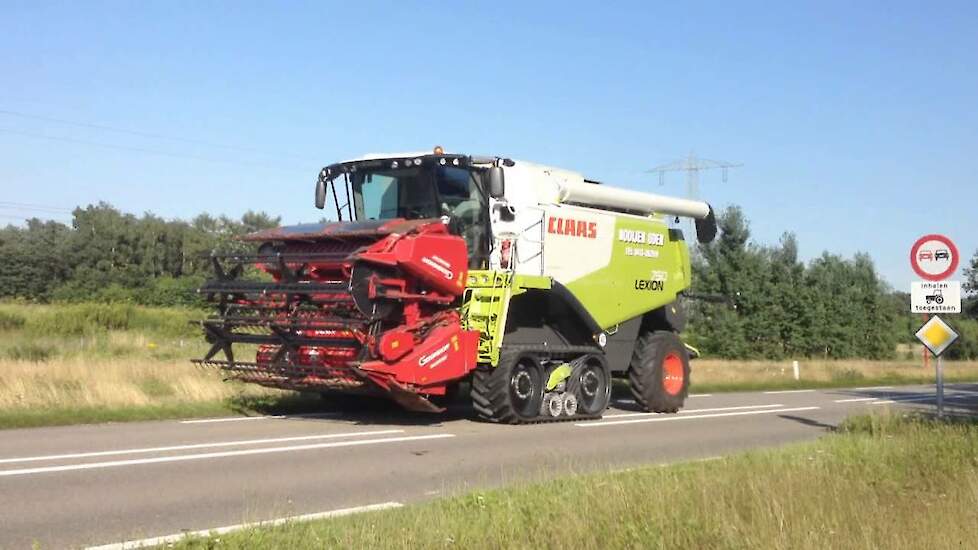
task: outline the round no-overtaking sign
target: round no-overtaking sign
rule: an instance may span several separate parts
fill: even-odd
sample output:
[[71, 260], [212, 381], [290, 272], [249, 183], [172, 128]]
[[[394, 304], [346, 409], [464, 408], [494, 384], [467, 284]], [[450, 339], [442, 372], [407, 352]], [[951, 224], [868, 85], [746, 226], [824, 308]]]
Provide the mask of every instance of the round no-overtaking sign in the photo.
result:
[[913, 269], [917, 275], [926, 280], [933, 281], [940, 281], [946, 279], [952, 275], [958, 267], [959, 259], [958, 250], [952, 241], [944, 235], [930, 234], [922, 237], [915, 242], [910, 252], [910, 261]]

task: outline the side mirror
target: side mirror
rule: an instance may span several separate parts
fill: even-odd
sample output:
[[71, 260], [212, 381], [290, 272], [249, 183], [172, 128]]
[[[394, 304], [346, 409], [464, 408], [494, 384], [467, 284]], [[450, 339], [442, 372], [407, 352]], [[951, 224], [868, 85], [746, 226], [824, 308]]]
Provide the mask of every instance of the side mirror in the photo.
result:
[[707, 217], [694, 220], [697, 240], [703, 244], [707, 244], [711, 242], [715, 239], [718, 230], [717, 223], [713, 209], [710, 207]]
[[324, 209], [326, 201], [326, 189], [325, 182], [321, 177], [317, 182], [315, 192], [315, 207], [318, 209]]
[[499, 199], [503, 197], [505, 193], [505, 185], [503, 168], [499, 166], [493, 166], [489, 168], [488, 175], [488, 192], [489, 196], [495, 199]]

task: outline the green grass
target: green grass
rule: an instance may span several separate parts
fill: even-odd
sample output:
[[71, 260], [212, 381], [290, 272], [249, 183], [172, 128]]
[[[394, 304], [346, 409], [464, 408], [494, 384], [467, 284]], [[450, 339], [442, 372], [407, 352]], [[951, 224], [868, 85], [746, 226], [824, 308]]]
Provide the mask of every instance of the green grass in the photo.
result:
[[0, 429], [21, 428], [114, 422], [146, 421], [185, 418], [232, 415], [238, 412], [225, 402], [188, 402], [171, 404], [115, 407], [100, 407], [87, 406], [9, 410], [0, 410]]
[[193, 319], [203, 318], [207, 312], [185, 308], [156, 308], [136, 306], [130, 304], [88, 303], [45, 305], [29, 305], [8, 303], [0, 305], [0, 331], [22, 330], [27, 337], [70, 337], [98, 335], [111, 331], [139, 331], [159, 338], [196, 337], [200, 330], [189, 323]]
[[[800, 360], [801, 380], [794, 380], [790, 361], [751, 361], [721, 360], [705, 358], [692, 361], [691, 369], [691, 392], [696, 393], [859, 387], [867, 386], [890, 385], [930, 384], [934, 382], [933, 359], [928, 369], [924, 367], [919, 359], [886, 361], [850, 360]], [[950, 382], [978, 382], [978, 361], [945, 361], [945, 381]]]
[[[116, 422], [150, 421], [240, 415], [247, 416], [289, 414], [308, 412], [322, 408], [323, 404], [318, 396], [289, 393], [283, 396], [265, 395], [243, 395], [221, 400], [191, 402], [187, 401], [165, 402], [160, 404], [132, 406], [79, 406], [0, 410], [0, 429], [26, 428]], [[148, 388], [149, 392], [162, 392], [169, 395], [171, 391], [169, 387], [159, 383], [149, 383], [154, 387]]]
[[392, 510], [336, 519], [241, 531], [212, 539], [200, 538], [180, 542], [176, 548], [279, 548], [293, 550], [328, 548], [683, 548], [714, 549], [769, 548], [796, 549], [857, 548], [915, 549], [920, 548], [970, 548], [978, 538], [978, 423], [939, 424], [925, 419], [878, 416], [853, 419], [838, 432], [815, 442], [778, 449], [753, 452], [719, 460], [564, 478], [496, 490], [480, 491]]
[[[864, 377], [857, 380], [779, 380], [748, 382], [709, 382], [701, 383], [695, 382], [695, 377], [690, 388], [690, 393], [711, 393], [765, 391], [804, 389], [821, 389], [850, 388], [858, 386], [863, 386], [867, 387], [885, 385], [899, 386], [925, 384], [935, 384], [934, 372], [914, 376], [894, 375], [884, 376]], [[973, 374], [945, 374], [945, 383], [969, 383], [978, 382], [978, 378]]]
[[25, 325], [26, 319], [23, 315], [15, 311], [4, 310], [0, 309], [0, 331], [19, 329]]

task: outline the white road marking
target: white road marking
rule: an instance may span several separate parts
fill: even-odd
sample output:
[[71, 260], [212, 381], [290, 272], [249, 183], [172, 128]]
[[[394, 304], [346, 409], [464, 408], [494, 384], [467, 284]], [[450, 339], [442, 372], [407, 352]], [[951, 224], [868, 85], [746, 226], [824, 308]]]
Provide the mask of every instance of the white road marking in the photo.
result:
[[[615, 403], [632, 404], [636, 403], [634, 399], [628, 398], [621, 398], [613, 400]], [[712, 397], [712, 394], [691, 394], [687, 396], [690, 398], [699, 398]]]
[[852, 398], [835, 400], [834, 402], [837, 403], [862, 402], [867, 401], [873, 401], [879, 399], [875, 397], [865, 397], [861, 398]]
[[582, 427], [598, 427], [653, 422], [662, 422], [669, 421], [727, 417], [735, 416], [765, 414], [814, 410], [822, 408], [818, 406], [810, 406], [808, 407], [803, 407], [780, 409], [755, 410], [690, 416], [667, 416], [659, 415], [654, 417], [650, 417], [616, 421], [599, 421], [575, 423], [575, 426]]
[[244, 421], [276, 419], [303, 418], [321, 418], [336, 417], [343, 413], [302, 413], [304, 414], [249, 416], [237, 416], [185, 420], [178, 421], [182, 424], [192, 424], [215, 423]]
[[[712, 412], [738, 410], [757, 409], [784, 407], [784, 404], [767, 404], [765, 405], [760, 405], [740, 406], [716, 408], [681, 410], [678, 414], [691, 414], [707, 412]], [[644, 416], [658, 415], [663, 413], [645, 412], [640, 413], [629, 413], [603, 416], [603, 418], [618, 418]]]
[[295, 522], [301, 522], [340, 517], [360, 513], [390, 509], [404, 507], [401, 502], [385, 502], [381, 503], [335, 510], [324, 512], [300, 515], [258, 522], [233, 525], [213, 529], [182, 533], [164, 536], [89, 547], [85, 550], [127, 550], [160, 546], [178, 542], [188, 537], [203, 537], [224, 535], [237, 531], [258, 527], [272, 527]]
[[809, 393], [817, 391], [816, 389], [801, 389], [797, 390], [790, 390], [768, 391], [764, 391], [763, 394], [782, 394], [805, 393]]
[[178, 421], [182, 424], [190, 424], [213, 423], [227, 422], [248, 421], [285, 418], [285, 415], [268, 415], [264, 416], [252, 416], [232, 417], [210, 418], [204, 419], [184, 420]]
[[882, 404], [888, 404], [906, 402], [912, 402], [930, 400], [936, 400], [936, 396], [925, 396], [921, 397], [915, 397], [903, 398], [897, 397], [889, 399], [881, 400], [871, 404], [877, 405]]
[[222, 458], [262, 454], [287, 452], [377, 444], [429, 440], [455, 437], [454, 434], [447, 433], [418, 436], [410, 436], [347, 441], [289, 446], [182, 455], [90, 463], [6, 470], [0, 470], [0, 477], [83, 470], [161, 463]]
[[339, 433], [303, 436], [230, 441], [196, 444], [166, 446], [105, 451], [73, 453], [67, 454], [26, 457], [0, 459], [0, 464], [21, 462], [42, 461], [133, 454], [139, 454], [222, 447], [239, 446], [314, 440], [375, 435], [387, 435], [397, 433], [403, 433], [404, 429], [389, 429], [372, 431]]
[[854, 390], [865, 390], [884, 389], [892, 389], [895, 387], [891, 386], [872, 386], [870, 387], [863, 387], [851, 388]]

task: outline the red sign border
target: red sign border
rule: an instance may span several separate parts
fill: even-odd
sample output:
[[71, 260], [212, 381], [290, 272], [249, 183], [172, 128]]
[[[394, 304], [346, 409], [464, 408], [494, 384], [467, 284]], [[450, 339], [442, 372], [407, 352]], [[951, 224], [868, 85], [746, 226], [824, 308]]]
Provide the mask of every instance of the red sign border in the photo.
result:
[[[959, 256], [958, 249], [948, 237], [938, 234], [929, 234], [923, 236], [917, 240], [911, 248], [910, 257], [910, 263], [915, 273], [923, 279], [931, 281], [941, 281], [950, 277], [956, 270], [959, 264]], [[952, 256], [952, 260], [949, 269], [936, 275], [925, 272], [918, 264], [917, 253], [920, 248], [926, 241], [937, 240], [947, 245], [951, 252]]]

